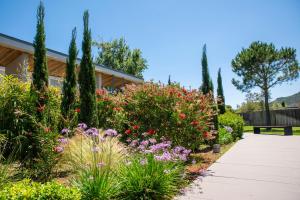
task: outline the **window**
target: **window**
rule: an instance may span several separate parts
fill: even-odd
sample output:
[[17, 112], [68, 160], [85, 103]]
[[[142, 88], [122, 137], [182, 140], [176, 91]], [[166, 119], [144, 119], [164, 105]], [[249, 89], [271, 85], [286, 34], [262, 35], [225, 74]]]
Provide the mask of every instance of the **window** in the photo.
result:
[[61, 90], [62, 86], [62, 79], [58, 77], [50, 76], [49, 77], [49, 85], [60, 88]]

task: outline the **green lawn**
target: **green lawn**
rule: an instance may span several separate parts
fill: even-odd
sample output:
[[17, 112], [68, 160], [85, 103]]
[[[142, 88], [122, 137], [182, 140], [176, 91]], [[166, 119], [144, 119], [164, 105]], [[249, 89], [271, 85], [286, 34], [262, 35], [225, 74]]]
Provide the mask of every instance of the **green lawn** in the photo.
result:
[[[284, 135], [283, 129], [281, 128], [274, 128], [270, 131], [266, 131], [265, 129], [261, 129], [261, 133], [266, 134], [275, 134]], [[293, 135], [297, 135], [300, 136], [300, 127], [293, 127]], [[253, 126], [244, 126], [244, 132], [253, 132]]]

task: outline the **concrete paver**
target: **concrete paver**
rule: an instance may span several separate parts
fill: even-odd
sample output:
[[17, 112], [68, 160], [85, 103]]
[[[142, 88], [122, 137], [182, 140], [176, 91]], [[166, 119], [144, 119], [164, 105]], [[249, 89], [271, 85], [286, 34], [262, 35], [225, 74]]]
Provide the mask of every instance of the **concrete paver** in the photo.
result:
[[245, 134], [244, 139], [239, 141], [227, 152], [211, 166], [209, 167], [207, 176], [198, 178], [189, 186], [184, 194], [175, 198], [177, 200], [240, 200], [300, 200], [300, 136], [294, 136], [259, 135], [251, 134]]

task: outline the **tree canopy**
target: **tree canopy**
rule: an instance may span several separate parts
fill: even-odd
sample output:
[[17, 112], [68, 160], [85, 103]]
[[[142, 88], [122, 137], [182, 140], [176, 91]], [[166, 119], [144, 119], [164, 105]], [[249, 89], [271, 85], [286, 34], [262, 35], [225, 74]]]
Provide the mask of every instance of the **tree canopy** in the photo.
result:
[[202, 64], [202, 83], [201, 88], [200, 88], [203, 93], [206, 94], [210, 92], [213, 92], [213, 84], [209, 74], [208, 64], [206, 52], [206, 45], [204, 45], [203, 48], [201, 64]]
[[232, 79], [232, 83], [236, 86], [236, 88], [244, 92], [248, 92], [252, 89], [257, 87], [262, 90], [264, 96], [266, 115], [266, 122], [269, 126], [271, 121], [270, 117], [269, 106], [269, 101], [270, 89], [275, 86], [289, 81], [296, 80], [299, 76], [299, 72], [300, 68], [297, 60], [296, 59], [296, 49], [288, 47], [284, 48], [276, 49], [274, 45], [271, 42], [270, 44], [262, 42], [257, 41], [252, 43], [247, 49], [242, 49], [232, 61], [232, 69], [242, 80]]
[[131, 50], [129, 46], [126, 42], [124, 38], [119, 38], [121, 39], [116, 39], [110, 42], [97, 42], [95, 40], [92, 44], [98, 48], [98, 55], [96, 58], [95, 62], [98, 64], [102, 64], [117, 70], [120, 70], [140, 78], [143, 78], [143, 71], [147, 69], [147, 63], [146, 59], [142, 57], [142, 53], [140, 49], [135, 49]]
[[218, 73], [217, 81], [218, 85], [217, 89], [218, 107], [220, 114], [224, 114], [225, 112], [225, 100], [223, 88], [222, 82], [221, 69], [222, 68], [219, 68]]

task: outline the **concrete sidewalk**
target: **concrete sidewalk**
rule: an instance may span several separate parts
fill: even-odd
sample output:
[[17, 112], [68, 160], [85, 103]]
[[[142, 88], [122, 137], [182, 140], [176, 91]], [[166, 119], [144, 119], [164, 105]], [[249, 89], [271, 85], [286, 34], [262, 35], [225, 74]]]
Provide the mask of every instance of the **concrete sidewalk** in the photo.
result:
[[300, 136], [287, 136], [263, 135], [245, 134], [244, 139], [240, 140], [226, 153], [209, 168], [208, 175], [204, 177], [200, 177], [189, 187], [184, 195], [174, 198], [177, 200], [246, 200], [300, 200]]

